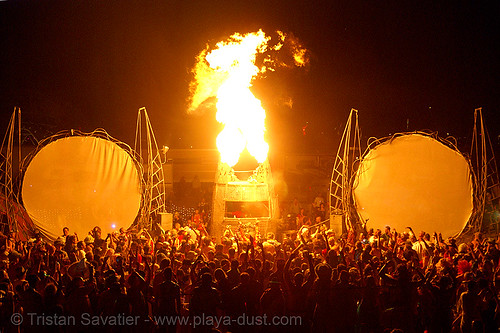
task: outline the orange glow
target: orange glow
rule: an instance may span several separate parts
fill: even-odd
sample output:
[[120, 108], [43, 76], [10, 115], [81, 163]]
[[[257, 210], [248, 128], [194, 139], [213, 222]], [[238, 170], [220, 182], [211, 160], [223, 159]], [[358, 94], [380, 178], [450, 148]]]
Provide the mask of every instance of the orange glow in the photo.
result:
[[[273, 71], [275, 63], [268, 54], [260, 67], [256, 65], [256, 58], [258, 54], [262, 54], [269, 50], [278, 51], [283, 47], [286, 36], [283, 32], [278, 32], [279, 41], [276, 45], [268, 46], [271, 37], [265, 35], [264, 31], [260, 30], [257, 32], [244, 34], [234, 33], [227, 41], [218, 42], [213, 50], [207, 48], [200, 53], [193, 71], [195, 76], [194, 80], [191, 84], [192, 93], [190, 111], [192, 112], [211, 97], [217, 97], [216, 107], [217, 109], [216, 120], [225, 126], [217, 138], [217, 147], [221, 155], [221, 161], [233, 167], [238, 161], [241, 153], [245, 148], [259, 163], [263, 163], [267, 158], [269, 146], [264, 137], [266, 129], [265, 124], [266, 113], [262, 106], [261, 101], [254, 96], [250, 89], [255, 78], [268, 70]], [[307, 62], [306, 51], [293, 40], [290, 47], [295, 66], [302, 66]]]

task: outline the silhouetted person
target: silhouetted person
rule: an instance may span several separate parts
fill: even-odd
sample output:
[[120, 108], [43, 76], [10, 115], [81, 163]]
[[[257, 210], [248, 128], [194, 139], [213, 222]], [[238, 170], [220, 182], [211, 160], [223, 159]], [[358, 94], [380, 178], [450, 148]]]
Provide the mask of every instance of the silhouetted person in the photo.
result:
[[[190, 304], [190, 315], [194, 321], [195, 315], [199, 318], [215, 317], [217, 313], [216, 311], [220, 306], [220, 299], [217, 290], [212, 287], [212, 277], [209, 272], [201, 275], [201, 286], [194, 288]], [[200, 323], [202, 324], [192, 328], [194, 332], [198, 332], [202, 333], [211, 331], [213, 325], [206, 323]]]
[[[268, 289], [265, 290], [260, 300], [260, 304], [262, 312], [267, 318], [268, 324], [275, 317], [283, 316], [285, 312], [285, 302], [280, 282], [275, 280], [270, 280]], [[278, 325], [268, 325], [270, 324], [262, 326], [262, 332], [279, 332], [284, 330], [284, 326]]]
[[[178, 284], [172, 281], [172, 270], [169, 266], [163, 270], [164, 279], [166, 279], [158, 286], [156, 298], [157, 304], [157, 315], [164, 316], [176, 316], [180, 315], [181, 307], [182, 306], [180, 296], [180, 288]], [[168, 325], [165, 323], [163, 327], [159, 328], [163, 332], [171, 333], [176, 331], [176, 325], [172, 323]]]
[[327, 265], [321, 264], [316, 267], [317, 280], [314, 283], [312, 292], [315, 305], [313, 319], [313, 331], [322, 333], [324, 332], [332, 332], [332, 313], [331, 280], [332, 269]]
[[309, 326], [307, 312], [307, 300], [309, 292], [314, 282], [316, 276], [315, 275], [313, 267], [312, 258], [308, 252], [306, 255], [309, 267], [309, 278], [304, 283], [304, 276], [302, 272], [295, 273], [292, 280], [290, 269], [291, 262], [294, 259], [299, 248], [296, 248], [290, 255], [284, 267], [284, 279], [287, 290], [287, 314], [294, 316], [300, 316], [302, 321], [299, 325], [295, 325], [289, 328], [291, 332], [306, 332], [309, 330]]
[[42, 297], [36, 290], [36, 286], [39, 280], [38, 276], [34, 274], [27, 276], [28, 286], [26, 290], [21, 294], [21, 305], [23, 309], [25, 319], [23, 322], [22, 328], [26, 333], [35, 332], [39, 332], [35, 320], [30, 320], [28, 314], [33, 314], [32, 317], [40, 316], [44, 312], [43, 305], [43, 301]]
[[231, 288], [233, 288], [239, 284], [240, 280], [239, 264], [238, 260], [232, 260], [231, 263], [231, 268], [227, 273], [227, 277]]

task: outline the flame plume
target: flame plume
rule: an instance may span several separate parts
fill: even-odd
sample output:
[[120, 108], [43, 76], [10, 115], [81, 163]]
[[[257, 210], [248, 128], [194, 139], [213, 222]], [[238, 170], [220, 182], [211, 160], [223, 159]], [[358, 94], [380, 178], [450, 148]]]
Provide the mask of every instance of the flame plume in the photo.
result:
[[[192, 95], [190, 103], [190, 112], [193, 112], [213, 97], [217, 98], [216, 106], [217, 110], [216, 120], [225, 126], [217, 138], [217, 147], [221, 155], [221, 161], [233, 167], [238, 162], [240, 154], [245, 148], [259, 163], [263, 163], [267, 158], [269, 146], [264, 137], [266, 129], [265, 124], [266, 113], [262, 106], [261, 101], [254, 96], [250, 89], [255, 78], [267, 70], [274, 70], [274, 63], [269, 54], [264, 59], [263, 63], [260, 67], [256, 65], [257, 54], [263, 54], [267, 51], [279, 51], [283, 46], [287, 36], [283, 32], [278, 32], [279, 42], [273, 46], [268, 45], [271, 37], [265, 35], [264, 31], [259, 31], [243, 35], [238, 33], [233, 34], [227, 41], [218, 42], [212, 51], [208, 47], [200, 53], [193, 71], [195, 76], [191, 86]], [[291, 39], [290, 47], [295, 66], [304, 66], [307, 62], [307, 56], [306, 51], [295, 39]]]

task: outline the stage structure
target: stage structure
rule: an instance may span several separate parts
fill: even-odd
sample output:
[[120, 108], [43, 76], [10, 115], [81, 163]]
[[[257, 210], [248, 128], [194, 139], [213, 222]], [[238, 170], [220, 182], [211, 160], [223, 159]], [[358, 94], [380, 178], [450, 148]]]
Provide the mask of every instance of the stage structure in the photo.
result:
[[337, 235], [339, 235], [355, 226], [357, 220], [356, 216], [352, 216], [352, 186], [351, 181], [357, 165], [361, 158], [360, 132], [358, 118], [358, 110], [351, 109], [342, 137], [334, 164], [330, 185], [329, 208], [330, 206], [330, 228], [334, 230]]
[[[153, 228], [153, 221], [160, 222], [162, 215], [166, 214], [165, 205], [165, 186], [164, 181], [163, 164], [167, 161], [162, 161], [160, 153], [150, 120], [145, 107], [138, 109], [134, 149], [143, 161], [144, 179], [142, 195], [143, 197], [142, 201], [143, 203], [138, 220], [138, 227], [150, 230]], [[166, 149], [164, 153], [166, 156]]]
[[74, 130], [60, 132], [41, 141], [35, 150], [23, 160], [22, 167], [23, 176], [22, 187], [22, 201], [37, 230], [41, 232], [45, 238], [53, 240], [62, 234], [63, 227], [68, 226], [71, 233], [76, 232], [82, 240], [93, 227], [100, 226], [103, 236], [122, 227], [127, 228], [135, 221], [144, 204], [142, 191], [144, 186], [141, 158], [129, 146], [111, 137], [102, 128], [90, 133], [84, 133]]
[[[375, 228], [383, 229], [387, 224], [402, 232], [409, 225], [416, 231], [424, 230], [428, 232], [441, 231], [445, 237], [456, 236], [466, 232], [484, 230], [483, 219], [486, 203], [498, 210], [498, 175], [492, 149], [482, 118], [481, 109], [476, 109], [475, 114], [475, 123], [471, 157], [473, 161], [461, 153], [452, 137], [445, 139], [438, 137], [436, 133], [415, 132], [398, 134], [380, 139], [370, 138], [366, 152], [359, 159], [359, 131], [356, 112], [354, 119], [352, 111], [346, 126], [332, 174], [330, 197], [332, 221], [344, 219], [347, 227], [356, 229]], [[355, 138], [352, 142], [350, 136]]]
[[[193, 70], [193, 80], [190, 84], [191, 95], [189, 113], [216, 105], [216, 120], [224, 126], [217, 137], [216, 143], [220, 156], [214, 190], [211, 232], [214, 236], [219, 238], [227, 228], [235, 234], [237, 230], [231, 230], [238, 226], [244, 228], [243, 232], [265, 234], [276, 229], [273, 222], [279, 217], [279, 212], [270, 165], [268, 158], [269, 145], [266, 141], [266, 112], [261, 102], [254, 94], [251, 88], [255, 79], [283, 62], [276, 62], [268, 51], [272, 50], [274, 55], [288, 40], [286, 34], [279, 33], [279, 40], [270, 44], [271, 37], [260, 31], [244, 34], [235, 33], [226, 40], [218, 42], [213, 48], [209, 46], [200, 52]], [[245, 151], [254, 158], [258, 165], [256, 169], [249, 172], [250, 177], [232, 168], [239, 163], [241, 155]], [[307, 63], [306, 51], [296, 42], [292, 52], [287, 55], [294, 66], [301, 67]], [[265, 61], [256, 61], [259, 54]]]
[[227, 228], [235, 236], [238, 232], [238, 228], [243, 228], [244, 231], [250, 234], [260, 233], [265, 238], [268, 232], [276, 232], [276, 226], [279, 215], [278, 197], [275, 192], [273, 179], [270, 165], [268, 160], [258, 166], [246, 180], [240, 180], [233, 169], [227, 163], [219, 162], [215, 183], [213, 202], [211, 234], [219, 240]]

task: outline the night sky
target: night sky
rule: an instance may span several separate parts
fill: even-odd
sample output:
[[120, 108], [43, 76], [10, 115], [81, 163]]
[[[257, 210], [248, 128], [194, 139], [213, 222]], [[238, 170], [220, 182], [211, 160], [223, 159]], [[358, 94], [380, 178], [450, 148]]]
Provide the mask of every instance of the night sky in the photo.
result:
[[[350, 108], [358, 108], [364, 141], [372, 136], [381, 137], [398, 132], [428, 129], [457, 137], [464, 148], [470, 138], [474, 108], [482, 107], [490, 133], [497, 147], [500, 130], [500, 84], [500, 1], [247, 1], [38, 1], [0, 0], [0, 101], [2, 134], [14, 106], [22, 107], [24, 126], [31, 129], [39, 141], [48, 133], [73, 128], [88, 132], [96, 128], [104, 128], [117, 139], [133, 145], [137, 109], [143, 106], [147, 107], [159, 144], [176, 148], [215, 148], [215, 139], [220, 129], [215, 120], [214, 111], [198, 116], [187, 116], [188, 88], [196, 55], [208, 44], [225, 39], [235, 32], [245, 33], [263, 29], [267, 34], [279, 30], [294, 34], [310, 52], [310, 64], [307, 69], [277, 71], [255, 82], [254, 92], [267, 110], [268, 139], [274, 152], [335, 154]], [[293, 101], [292, 109], [285, 103], [290, 97]]]

